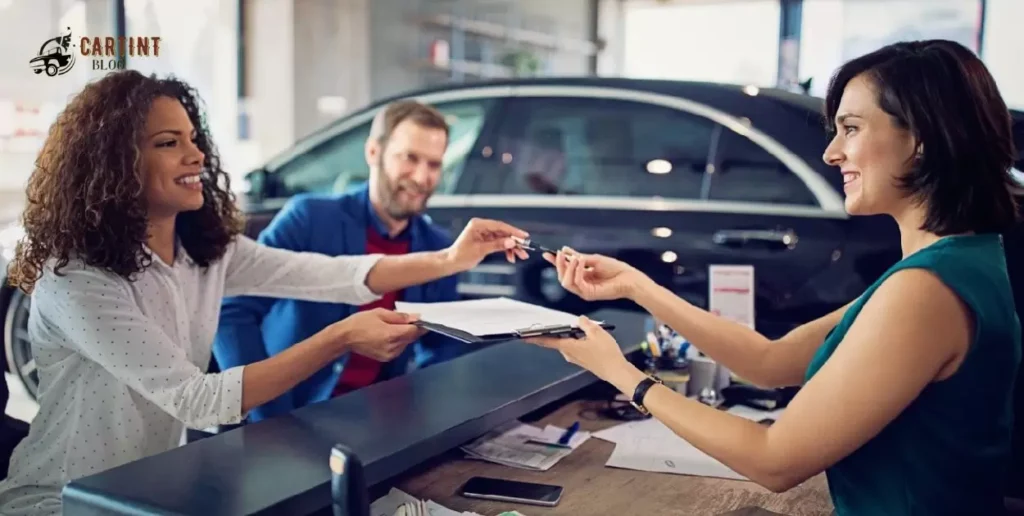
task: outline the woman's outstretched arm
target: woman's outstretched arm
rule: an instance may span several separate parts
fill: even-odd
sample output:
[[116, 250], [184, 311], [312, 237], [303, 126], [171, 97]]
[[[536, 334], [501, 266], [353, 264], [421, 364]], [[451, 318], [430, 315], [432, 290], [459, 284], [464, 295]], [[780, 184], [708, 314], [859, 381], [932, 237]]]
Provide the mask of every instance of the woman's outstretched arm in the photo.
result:
[[[781, 417], [770, 428], [702, 404], [663, 386], [652, 386], [643, 401], [645, 406], [680, 437], [749, 479], [776, 492], [786, 491], [838, 462], [874, 437], [897, 416], [932, 382], [953, 374], [968, 349], [973, 334], [972, 315], [959, 298], [935, 276], [924, 270], [911, 269], [898, 272], [888, 278], [867, 302], [836, 351], [790, 403]], [[630, 396], [645, 375], [623, 359], [617, 345], [606, 332], [589, 324], [595, 339], [543, 341], [538, 343], [561, 350], [569, 359], [591, 370]]]
[[805, 372], [814, 353], [845, 313], [849, 304], [815, 320], [795, 328], [780, 339], [772, 340], [746, 326], [715, 315], [691, 304], [645, 276], [638, 276], [638, 281], [631, 291], [630, 298], [659, 320], [663, 321], [684, 337], [694, 346], [747, 381], [763, 387], [778, 387], [802, 384]]
[[629, 298], [660, 320], [664, 321], [699, 349], [749, 382], [766, 387], [775, 387], [800, 384], [813, 353], [846, 312], [848, 305], [812, 322], [802, 325], [780, 339], [772, 341], [748, 327], [712, 314], [689, 303], [655, 282], [638, 270], [618, 260], [605, 256], [593, 254], [579, 254], [566, 247], [555, 255], [545, 253], [544, 258], [556, 266], [561, 284], [568, 290], [587, 300]]

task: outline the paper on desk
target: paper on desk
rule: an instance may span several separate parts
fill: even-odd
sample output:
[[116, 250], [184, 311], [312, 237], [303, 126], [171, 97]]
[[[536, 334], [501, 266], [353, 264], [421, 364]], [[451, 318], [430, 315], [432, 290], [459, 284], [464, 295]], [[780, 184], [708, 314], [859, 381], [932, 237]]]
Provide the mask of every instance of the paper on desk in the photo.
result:
[[477, 336], [507, 334], [526, 328], [559, 325], [575, 326], [578, 320], [578, 316], [544, 307], [502, 297], [448, 302], [423, 303], [395, 302], [396, 311], [418, 314], [421, 321], [438, 324], [464, 331]]
[[[393, 516], [397, 511], [399, 507], [406, 503], [418, 501], [415, 497], [396, 488], [392, 488], [388, 494], [378, 499], [371, 504], [370, 511], [371, 516]], [[431, 500], [426, 500], [426, 506], [429, 516], [482, 516], [477, 513], [471, 512], [458, 512], [443, 506]]]
[[472, 512], [460, 512], [450, 509], [431, 500], [427, 500], [426, 506], [429, 516], [483, 516], [478, 513]]
[[370, 512], [372, 516], [392, 516], [402, 504], [416, 501], [416, 498], [396, 488], [392, 488], [386, 495], [371, 503]]
[[606, 466], [627, 469], [745, 480], [746, 478], [695, 447], [674, 433], [660, 421], [654, 418], [620, 425], [594, 434], [596, 437], [616, 443], [615, 450], [606, 462]]
[[531, 441], [557, 442], [558, 438], [564, 433], [565, 429], [549, 425], [543, 429], [515, 422], [505, 425], [481, 437], [462, 448], [470, 457], [522, 469], [546, 471], [588, 439], [590, 434], [584, 431], [579, 431], [570, 439], [569, 448], [550, 446]]
[[[760, 410], [750, 407], [742, 405], [736, 405], [729, 408], [726, 412], [757, 422], [766, 419], [770, 419], [777, 420], [783, 412], [784, 408], [767, 411], [768, 410]], [[639, 422], [635, 422], [616, 425], [600, 431], [594, 432], [592, 436], [609, 442], [616, 443], [622, 438], [627, 438], [634, 433], [633, 426]], [[674, 433], [662, 424], [663, 434], [656, 437], [670, 439], [673, 437], [678, 438]]]
[[727, 412], [737, 415], [756, 422], [759, 422], [765, 419], [777, 420], [782, 414], [785, 409], [781, 408], [773, 410], [761, 410], [743, 405], [734, 405], [727, 410]]
[[[565, 434], [566, 429], [552, 425], [547, 425], [540, 433], [530, 438], [528, 442], [533, 443], [544, 443], [561, 446], [560, 439]], [[577, 431], [569, 440], [567, 444], [570, 449], [574, 449], [590, 438], [591, 433], [583, 431]]]

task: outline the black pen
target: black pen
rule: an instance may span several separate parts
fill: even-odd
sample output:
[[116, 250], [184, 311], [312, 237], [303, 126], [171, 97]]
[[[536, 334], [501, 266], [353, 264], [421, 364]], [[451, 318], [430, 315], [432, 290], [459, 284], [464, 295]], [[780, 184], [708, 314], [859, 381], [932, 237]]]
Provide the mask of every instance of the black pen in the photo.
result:
[[522, 238], [513, 236], [512, 238], [520, 248], [528, 250], [535, 251], [548, 252], [553, 254], [557, 254], [557, 251], [547, 248], [538, 244], [534, 244], [529, 238]]
[[[517, 243], [518, 247], [526, 250], [546, 252], [556, 256], [559, 251], [542, 246], [532, 242], [532, 240], [528, 238], [525, 239], [513, 236], [512, 239]], [[567, 260], [572, 260], [575, 255], [567, 253]]]
[[[513, 236], [512, 238], [521, 249], [550, 253], [556, 257], [559, 251], [557, 251], [534, 243], [528, 238], [525, 239]], [[566, 253], [566, 258], [569, 262], [574, 259], [576, 255], [572, 254]], [[584, 269], [589, 271], [593, 268], [588, 266]]]

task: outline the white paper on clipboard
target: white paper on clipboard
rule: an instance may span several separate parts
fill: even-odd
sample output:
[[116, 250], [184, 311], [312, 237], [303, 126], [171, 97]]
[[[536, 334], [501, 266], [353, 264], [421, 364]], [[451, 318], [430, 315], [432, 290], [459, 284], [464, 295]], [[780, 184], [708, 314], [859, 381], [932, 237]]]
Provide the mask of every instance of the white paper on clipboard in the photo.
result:
[[754, 267], [750, 265], [709, 265], [709, 312], [755, 329], [754, 294]]

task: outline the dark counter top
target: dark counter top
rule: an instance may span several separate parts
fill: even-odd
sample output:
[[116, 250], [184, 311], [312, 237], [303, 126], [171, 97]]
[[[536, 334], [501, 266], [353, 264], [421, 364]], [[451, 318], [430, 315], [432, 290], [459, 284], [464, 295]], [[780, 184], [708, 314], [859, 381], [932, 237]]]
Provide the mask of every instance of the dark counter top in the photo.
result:
[[[491, 346], [450, 361], [277, 417], [208, 438], [70, 483], [64, 490], [64, 515], [122, 514], [200, 514], [204, 515], [309, 514], [330, 505], [329, 452], [334, 443], [345, 443], [363, 460], [368, 485], [379, 484], [426, 460], [458, 446], [498, 426], [562, 398], [597, 381], [595, 376], [565, 361], [559, 353], [516, 341]], [[607, 310], [591, 314], [592, 318], [606, 320], [618, 326], [614, 333], [625, 350], [637, 349], [643, 336], [644, 313]]]

